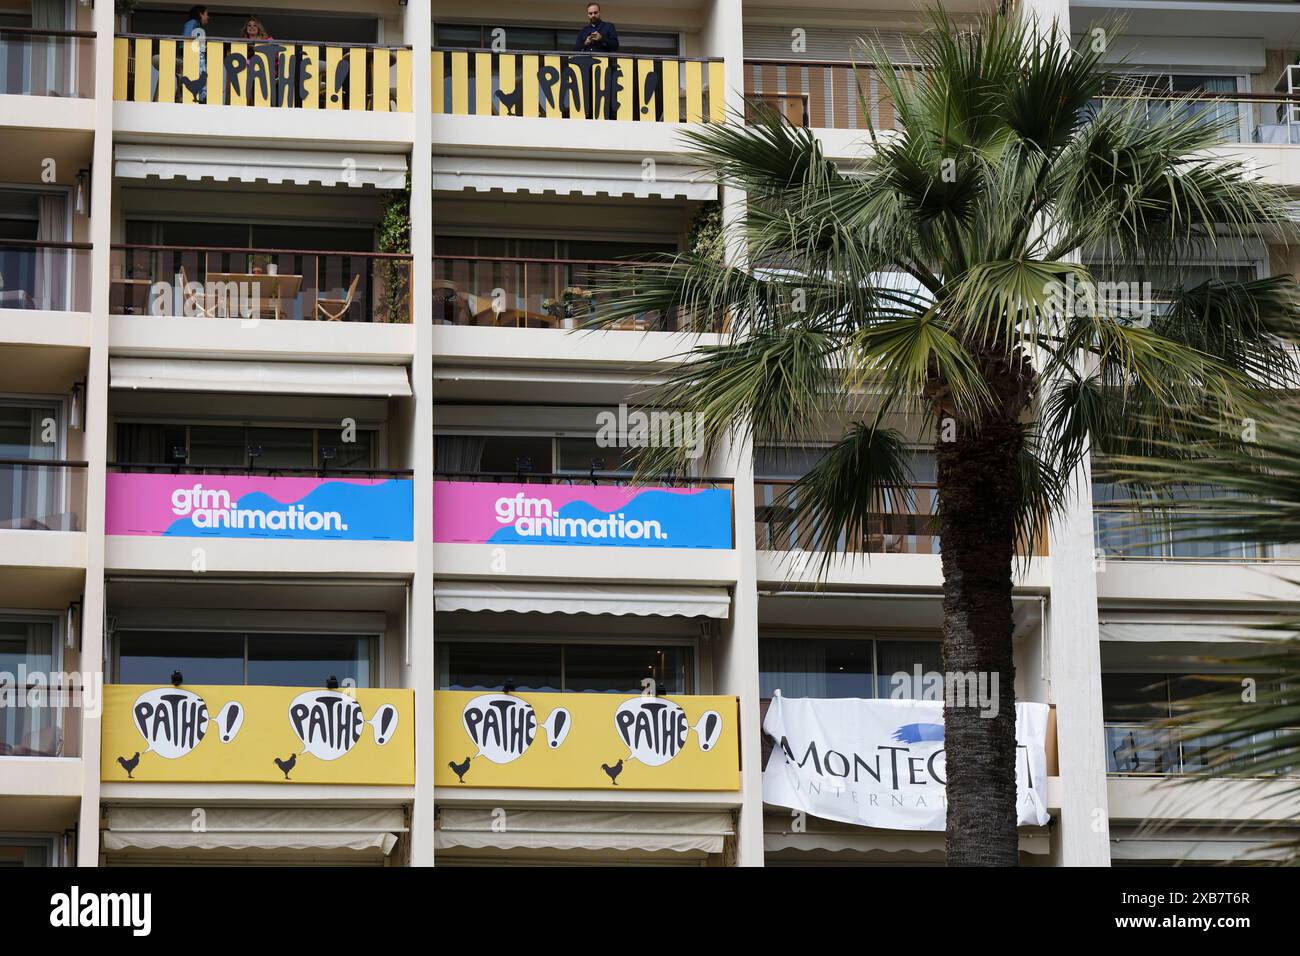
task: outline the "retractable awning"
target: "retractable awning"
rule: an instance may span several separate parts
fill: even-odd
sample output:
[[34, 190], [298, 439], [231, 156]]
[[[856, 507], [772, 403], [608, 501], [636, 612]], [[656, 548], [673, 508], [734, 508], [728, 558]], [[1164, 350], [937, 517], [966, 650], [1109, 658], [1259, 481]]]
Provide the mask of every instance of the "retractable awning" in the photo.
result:
[[729, 616], [730, 600], [726, 588], [657, 586], [471, 582], [435, 582], [435, 609], [439, 611], [502, 611], [546, 613], [705, 617], [723, 619]]
[[1241, 618], [1226, 618], [1221, 621], [1205, 622], [1102, 620], [1099, 624], [1099, 636], [1102, 641], [1144, 643], [1194, 643], [1261, 642], [1290, 636], [1290, 632], [1261, 626], [1267, 622], [1262, 619], [1257, 622]]
[[[895, 853], [904, 852], [943, 855], [945, 847], [945, 835], [941, 832], [899, 831], [841, 824], [822, 820], [809, 820], [806, 829], [801, 832], [791, 832], [770, 818], [765, 820], [764, 847], [768, 853], [790, 850], [806, 853]], [[1045, 827], [1033, 830], [1022, 830], [1019, 835], [1019, 850], [1032, 855], [1050, 854], [1050, 836]], [[783, 822], [788, 827], [788, 815]]]
[[110, 388], [213, 392], [236, 392], [270, 394], [330, 395], [384, 397], [410, 396], [412, 392], [407, 371], [403, 366], [294, 362], [257, 362], [210, 360], [125, 358], [110, 358]]
[[117, 177], [226, 181], [309, 184], [396, 189], [404, 188], [407, 168], [406, 158], [399, 154], [289, 150], [274, 150], [143, 144], [119, 144], [114, 151], [114, 172]]
[[407, 831], [402, 808], [300, 807], [206, 807], [201, 832], [195, 832], [195, 818], [189, 806], [110, 806], [102, 844], [105, 851], [142, 850], [328, 850], [379, 851], [386, 857], [398, 842], [398, 835]]
[[518, 192], [538, 194], [680, 198], [703, 201], [717, 199], [717, 187], [697, 168], [678, 163], [652, 161], [654, 165], [594, 161], [576, 162], [566, 160], [502, 157], [434, 156], [433, 161], [434, 190], [451, 191], [464, 190]]
[[508, 826], [501, 828], [500, 815], [491, 808], [443, 808], [435, 835], [435, 850], [457, 848], [476, 849], [633, 850], [647, 852], [665, 851], [712, 854], [723, 853], [726, 839], [734, 833], [730, 811], [709, 811], [508, 809]]

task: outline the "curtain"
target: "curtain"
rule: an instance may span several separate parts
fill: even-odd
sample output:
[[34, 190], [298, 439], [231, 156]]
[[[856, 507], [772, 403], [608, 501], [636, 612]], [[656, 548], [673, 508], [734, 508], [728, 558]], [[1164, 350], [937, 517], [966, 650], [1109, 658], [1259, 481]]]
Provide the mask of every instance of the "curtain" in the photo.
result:
[[[71, 75], [69, 51], [73, 49], [70, 40], [51, 37], [33, 37], [31, 48], [30, 92], [40, 95], [69, 95]], [[71, 30], [67, 0], [32, 0], [32, 28], [40, 30]]]
[[828, 698], [826, 655], [824, 643], [820, 640], [801, 638], [765, 638], [760, 641], [760, 698], [771, 698], [779, 689], [784, 697]]
[[[43, 248], [37, 250], [34, 289], [37, 308], [54, 310], [67, 308], [68, 264], [70, 254], [68, 250]], [[37, 241], [62, 242], [67, 240], [66, 197], [60, 194], [43, 194], [38, 199], [38, 222]]]
[[435, 438], [435, 472], [439, 474], [473, 472], [480, 471], [483, 453], [486, 445], [486, 436], [438, 435]]
[[[926, 674], [943, 673], [941, 642], [935, 641], [877, 641], [876, 646], [876, 676], [877, 696], [888, 699], [895, 696], [895, 687], [899, 688], [905, 699], [923, 699], [927, 685], [924, 680]], [[914, 677], [918, 665], [923, 679], [919, 687]], [[894, 675], [907, 675], [908, 681], [893, 681]], [[937, 690], [942, 695], [942, 684], [937, 684]]]
[[165, 448], [165, 431], [162, 426], [142, 423], [123, 423], [117, 427], [117, 461], [127, 463], [152, 464], [170, 461], [169, 449]]
[[[57, 723], [57, 711], [47, 693], [46, 706], [0, 707], [0, 755], [22, 755], [55, 756], [61, 751]], [[21, 672], [49, 674], [55, 670], [54, 625], [49, 622], [0, 620], [0, 671], [16, 676]], [[26, 688], [21, 686], [15, 689], [21, 694]]]

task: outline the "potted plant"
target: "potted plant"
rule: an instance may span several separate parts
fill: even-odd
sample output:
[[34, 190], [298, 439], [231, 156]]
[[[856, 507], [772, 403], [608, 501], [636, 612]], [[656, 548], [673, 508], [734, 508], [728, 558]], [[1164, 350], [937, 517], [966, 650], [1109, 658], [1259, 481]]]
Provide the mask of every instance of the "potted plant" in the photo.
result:
[[562, 328], [571, 329], [588, 320], [594, 315], [595, 309], [593, 292], [577, 286], [564, 287], [558, 297], [544, 299], [541, 306], [545, 312], [555, 318]]

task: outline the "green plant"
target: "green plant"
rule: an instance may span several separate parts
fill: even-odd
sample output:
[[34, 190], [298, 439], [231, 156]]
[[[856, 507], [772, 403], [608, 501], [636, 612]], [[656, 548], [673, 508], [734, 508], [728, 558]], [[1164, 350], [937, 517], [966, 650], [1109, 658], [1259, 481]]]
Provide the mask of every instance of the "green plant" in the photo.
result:
[[724, 236], [720, 203], [715, 200], [704, 203], [695, 213], [690, 226], [687, 239], [687, 247], [692, 254], [704, 258], [711, 258], [721, 261], [725, 253]]
[[[409, 172], [403, 190], [390, 190], [386, 200], [377, 238], [378, 251], [384, 253], [411, 253], [410, 190]], [[394, 322], [408, 321], [401, 313], [410, 306], [410, 263], [408, 259], [380, 259], [379, 271], [381, 286], [379, 308], [384, 321]]]

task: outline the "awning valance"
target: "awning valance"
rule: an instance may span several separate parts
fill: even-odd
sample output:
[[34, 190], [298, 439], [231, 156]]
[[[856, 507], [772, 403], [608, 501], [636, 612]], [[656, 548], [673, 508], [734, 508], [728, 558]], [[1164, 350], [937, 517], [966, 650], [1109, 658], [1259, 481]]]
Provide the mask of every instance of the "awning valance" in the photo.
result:
[[[941, 832], [901, 831], [837, 824], [821, 820], [811, 820], [803, 832], [794, 832], [773, 826], [771, 818], [765, 821], [764, 849], [770, 853], [786, 850], [813, 853], [819, 852], [888, 853], [905, 852], [942, 855], [945, 850], [945, 835]], [[1050, 836], [1046, 830], [1038, 828], [1022, 830], [1019, 836], [1020, 852], [1036, 855], [1050, 854]], [[783, 819], [788, 826], [789, 817]]]
[[508, 826], [501, 828], [500, 815], [491, 808], [443, 808], [440, 812], [439, 826], [435, 834], [435, 849], [517, 849], [666, 851], [714, 854], [723, 852], [726, 838], [734, 832], [730, 811], [589, 810], [523, 809], [511, 808], [508, 812]]
[[387, 856], [407, 829], [402, 808], [291, 807], [207, 806], [201, 832], [195, 832], [195, 819], [190, 806], [117, 806], [108, 808], [107, 825], [103, 832], [103, 846], [106, 851], [135, 850], [205, 850], [222, 849], [245, 850], [285, 849], [292, 850], [378, 850]]
[[1171, 621], [1151, 622], [1102, 620], [1099, 625], [1099, 637], [1104, 641], [1144, 643], [1197, 643], [1260, 642], [1288, 637], [1290, 632], [1265, 627], [1266, 621], [1262, 620], [1257, 623], [1238, 618], [1212, 622], [1198, 622], [1194, 623]]
[[501, 157], [434, 156], [433, 161], [434, 190], [455, 191], [461, 190], [519, 192], [537, 194], [678, 198], [703, 201], [717, 199], [717, 187], [700, 169], [683, 164], [655, 161], [652, 169], [640, 163], [631, 164], [596, 161], [576, 162], [567, 160]]
[[468, 581], [464, 582], [435, 582], [435, 609], [439, 611], [502, 611], [547, 613], [706, 617], [724, 619], [729, 616], [730, 598], [725, 588], [659, 586], [507, 583]]
[[114, 151], [114, 173], [119, 177], [142, 179], [148, 178], [253, 182], [337, 185], [399, 189], [404, 187], [407, 168], [406, 158], [400, 154], [227, 148], [223, 147], [132, 144], [119, 144]]
[[407, 369], [402, 366], [297, 362], [259, 362], [208, 360], [127, 358], [110, 358], [110, 388], [214, 392], [392, 397], [412, 395]]

